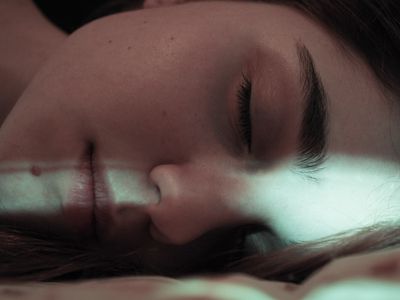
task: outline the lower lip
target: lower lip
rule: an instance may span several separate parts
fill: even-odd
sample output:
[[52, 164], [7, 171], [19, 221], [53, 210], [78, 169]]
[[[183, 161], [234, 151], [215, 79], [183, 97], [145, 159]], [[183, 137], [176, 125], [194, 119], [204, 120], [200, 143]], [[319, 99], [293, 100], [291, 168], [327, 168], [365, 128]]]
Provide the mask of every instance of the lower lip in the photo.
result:
[[73, 231], [74, 236], [86, 237], [94, 235], [94, 208], [95, 204], [94, 189], [94, 183], [92, 169], [91, 155], [85, 154], [75, 171], [73, 178], [73, 185], [68, 195], [67, 201], [63, 205], [63, 212], [65, 217], [66, 217], [69, 229]]

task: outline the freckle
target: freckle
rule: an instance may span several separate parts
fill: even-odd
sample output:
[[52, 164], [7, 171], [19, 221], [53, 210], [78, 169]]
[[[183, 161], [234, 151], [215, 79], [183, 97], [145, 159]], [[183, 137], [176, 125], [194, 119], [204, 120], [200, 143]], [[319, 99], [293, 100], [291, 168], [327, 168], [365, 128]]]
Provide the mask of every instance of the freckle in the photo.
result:
[[111, 44], [112, 42], [112, 40], [108, 40], [108, 43]]
[[143, 24], [147, 24], [147, 21], [143, 21]]
[[399, 267], [398, 262], [392, 259], [393, 260], [386, 261], [382, 263], [372, 266], [370, 270], [373, 275], [380, 276], [384, 276], [393, 275], [400, 271]]
[[172, 35], [172, 37], [170, 37], [170, 40], [173, 41], [175, 39]]
[[167, 117], [167, 113], [164, 109], [162, 112], [162, 116], [165, 117]]
[[42, 172], [41, 168], [36, 166], [32, 166], [30, 170], [30, 171], [33, 176], [40, 176]]
[[130, 46], [126, 49], [131, 50], [131, 47]]

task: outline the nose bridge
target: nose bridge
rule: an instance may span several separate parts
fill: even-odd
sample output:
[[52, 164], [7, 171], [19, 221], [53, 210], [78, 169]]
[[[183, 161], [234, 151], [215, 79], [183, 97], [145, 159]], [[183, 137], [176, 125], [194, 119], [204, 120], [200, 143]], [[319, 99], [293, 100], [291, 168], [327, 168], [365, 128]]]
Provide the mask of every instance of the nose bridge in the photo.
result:
[[159, 165], [152, 169], [150, 177], [154, 184], [158, 186], [160, 194], [160, 200], [158, 204], [150, 205], [148, 209], [152, 224], [151, 231], [154, 238], [160, 241], [177, 245], [187, 243], [199, 237], [209, 231], [224, 226], [234, 225], [241, 222], [243, 218], [234, 207], [231, 202], [230, 195], [236, 184], [233, 179], [223, 175], [223, 172], [218, 172], [211, 167], [188, 164], [181, 165], [169, 164]]

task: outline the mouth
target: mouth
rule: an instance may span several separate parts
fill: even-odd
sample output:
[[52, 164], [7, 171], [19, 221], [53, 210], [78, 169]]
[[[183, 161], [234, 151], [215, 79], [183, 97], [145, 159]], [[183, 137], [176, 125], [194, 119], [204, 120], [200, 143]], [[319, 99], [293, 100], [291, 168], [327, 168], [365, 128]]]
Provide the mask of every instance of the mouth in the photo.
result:
[[67, 200], [63, 205], [63, 211], [67, 224], [68, 228], [74, 236], [86, 239], [90, 238], [97, 240], [98, 233], [96, 213], [97, 209], [96, 187], [94, 165], [94, 149], [93, 144], [89, 144], [79, 161], [74, 173], [72, 181], [72, 187], [69, 192]]
[[[116, 205], [108, 186], [105, 173], [106, 169], [98, 157], [93, 144], [89, 144], [74, 170], [72, 187], [69, 192], [65, 203], [63, 203], [63, 214], [66, 220], [67, 229], [71, 234], [73, 239], [105, 246], [118, 243], [125, 245], [128, 234], [129, 246], [138, 243], [146, 237], [146, 229], [148, 225], [148, 217], [143, 209], [136, 208], [131, 210], [129, 214], [129, 219], [125, 219], [121, 216], [122, 222], [117, 216], [122, 209]], [[135, 239], [131, 238], [135, 235]]]

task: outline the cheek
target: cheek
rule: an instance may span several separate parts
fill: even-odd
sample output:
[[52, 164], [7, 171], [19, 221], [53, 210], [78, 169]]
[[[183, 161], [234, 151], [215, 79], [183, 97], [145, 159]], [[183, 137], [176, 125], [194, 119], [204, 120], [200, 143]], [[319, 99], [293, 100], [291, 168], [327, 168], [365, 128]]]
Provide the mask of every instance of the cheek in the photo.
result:
[[323, 170], [316, 174], [317, 180], [311, 180], [298, 173], [291, 171], [290, 165], [282, 166], [280, 170], [272, 171], [268, 174], [258, 175], [251, 178], [252, 187], [249, 191], [249, 198], [254, 207], [252, 213], [269, 224], [282, 237], [294, 241], [310, 241], [347, 231], [384, 222], [396, 221], [400, 208], [398, 197], [394, 196], [398, 193], [398, 184], [393, 182], [392, 178], [396, 172], [396, 167], [382, 162], [336, 156], [328, 160]]

